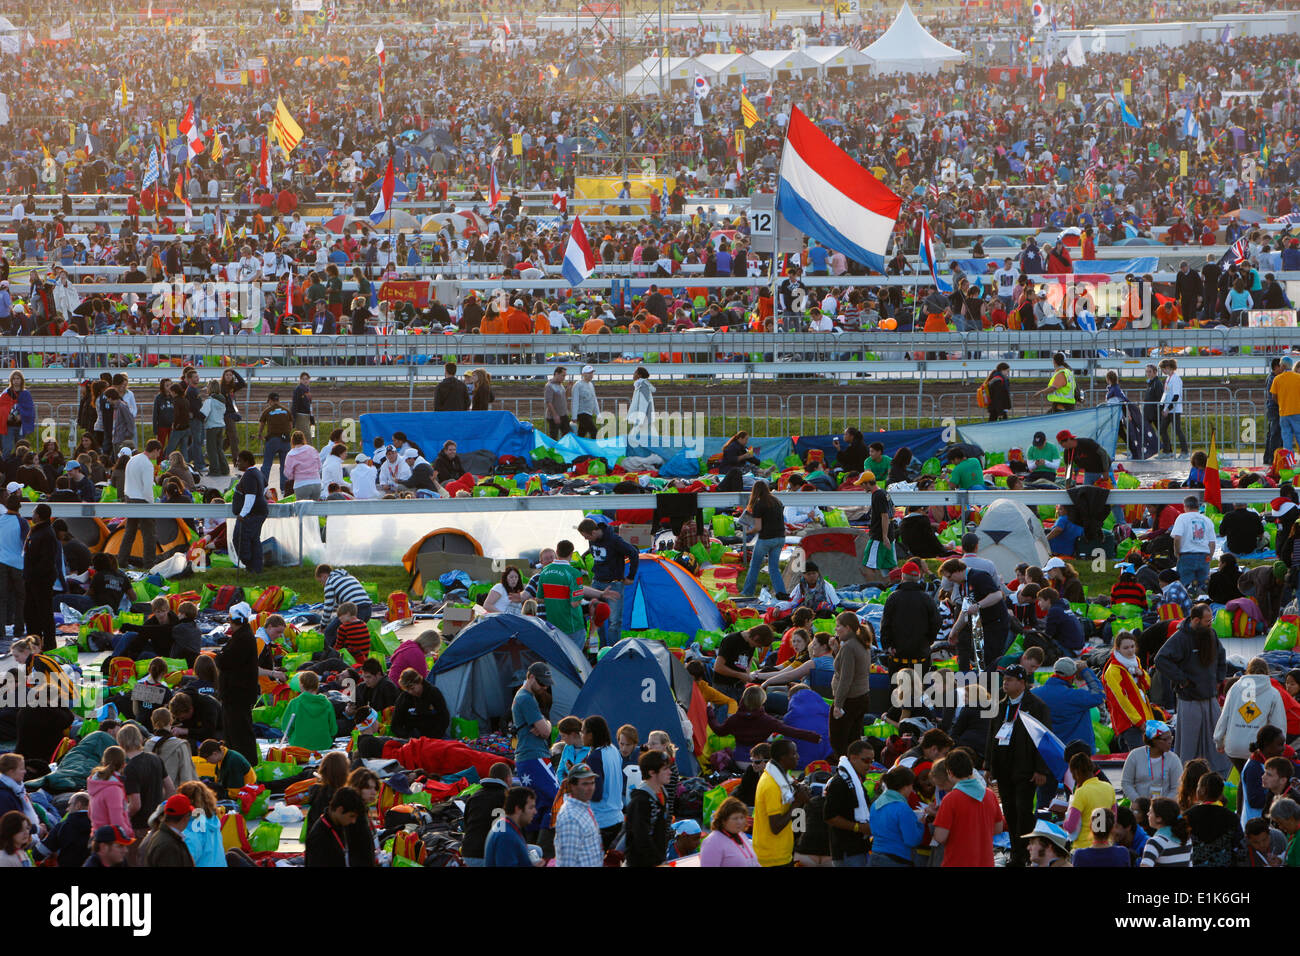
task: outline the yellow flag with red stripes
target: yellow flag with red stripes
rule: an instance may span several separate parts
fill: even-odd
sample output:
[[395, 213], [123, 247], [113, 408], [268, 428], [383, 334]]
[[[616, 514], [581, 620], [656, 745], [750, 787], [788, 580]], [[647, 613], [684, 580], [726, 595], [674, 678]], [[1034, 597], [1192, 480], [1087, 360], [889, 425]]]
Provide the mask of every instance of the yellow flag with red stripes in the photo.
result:
[[742, 93], [740, 97], [742, 117], [744, 124], [747, 128], [751, 128], [757, 123], [759, 118], [755, 107], [745, 94]]

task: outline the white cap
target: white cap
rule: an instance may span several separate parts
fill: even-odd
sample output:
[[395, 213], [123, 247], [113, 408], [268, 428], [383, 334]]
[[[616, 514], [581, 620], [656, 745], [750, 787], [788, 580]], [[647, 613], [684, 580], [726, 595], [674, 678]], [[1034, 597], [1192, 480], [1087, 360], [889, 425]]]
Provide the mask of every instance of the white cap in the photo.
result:
[[582, 374], [593, 373], [595, 370], [593, 366], [588, 364], [583, 366], [581, 372]]
[[402, 452], [402, 457], [406, 459], [413, 459], [419, 457], [419, 453], [414, 447], [408, 447]]
[[253, 613], [251, 606], [246, 602], [240, 602], [229, 608], [229, 615], [232, 620], [246, 622], [252, 619]]
[[371, 457], [367, 454], [363, 452], [359, 452], [356, 456], [356, 462], [371, 462]]
[[24, 486], [20, 483], [16, 481], [11, 481], [6, 486], [6, 493], [11, 494], [21, 491]]
[[133, 450], [127, 446], [123, 446], [118, 453], [118, 457], [126, 456], [130, 457], [134, 454]]
[[1045, 572], [1058, 568], [1065, 568], [1065, 563], [1062, 558], [1054, 556], [1044, 564], [1042, 570]]

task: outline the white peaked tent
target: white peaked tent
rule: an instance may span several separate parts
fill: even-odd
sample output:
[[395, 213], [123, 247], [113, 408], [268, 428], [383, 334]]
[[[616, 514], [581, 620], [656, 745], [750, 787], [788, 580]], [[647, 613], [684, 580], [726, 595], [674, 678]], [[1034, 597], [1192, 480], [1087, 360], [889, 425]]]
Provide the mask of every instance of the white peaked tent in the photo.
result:
[[868, 70], [872, 61], [862, 52], [848, 46], [831, 46], [809, 45], [803, 48], [802, 52], [815, 61], [819, 72], [823, 75], [833, 72], [843, 71], [848, 74], [858, 70]]
[[1004, 581], [1014, 579], [1016, 565], [1025, 560], [1040, 567], [1050, 558], [1050, 551], [1041, 521], [1024, 504], [999, 497], [985, 508], [976, 533], [979, 539], [978, 554], [995, 565]]
[[944, 64], [958, 62], [966, 58], [966, 54], [948, 46], [935, 38], [923, 27], [905, 2], [889, 29], [877, 40], [862, 52], [872, 60], [875, 73], [936, 73]]
[[700, 72], [712, 85], [721, 86], [730, 82], [739, 85], [743, 77], [754, 78], [767, 77], [768, 73], [759, 62], [744, 54], [732, 53], [728, 54], [704, 54], [694, 58]]
[[669, 92], [673, 85], [683, 86], [691, 83], [698, 66], [693, 58], [685, 57], [668, 57], [650, 56], [626, 72], [623, 82], [625, 96], [651, 96]]
[[765, 69], [766, 78], [772, 81], [787, 79], [796, 74], [812, 76], [820, 71], [821, 64], [810, 56], [803, 50], [757, 50], [749, 55]]

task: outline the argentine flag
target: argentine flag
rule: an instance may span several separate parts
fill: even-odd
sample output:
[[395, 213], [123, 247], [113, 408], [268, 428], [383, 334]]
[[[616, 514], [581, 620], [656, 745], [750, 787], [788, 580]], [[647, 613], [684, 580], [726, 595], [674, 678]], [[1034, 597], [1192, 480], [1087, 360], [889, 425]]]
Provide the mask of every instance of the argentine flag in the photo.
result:
[[1018, 712], [1018, 717], [1022, 722], [1041, 756], [1057, 781], [1062, 781], [1066, 779], [1067, 765], [1064, 753], [1064, 744], [1045, 725], [1021, 708]]

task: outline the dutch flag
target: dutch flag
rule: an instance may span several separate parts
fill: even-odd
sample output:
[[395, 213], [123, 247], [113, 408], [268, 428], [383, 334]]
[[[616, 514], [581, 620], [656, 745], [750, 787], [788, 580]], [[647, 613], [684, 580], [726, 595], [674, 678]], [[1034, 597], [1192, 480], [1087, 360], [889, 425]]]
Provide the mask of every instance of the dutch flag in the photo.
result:
[[1058, 781], [1065, 781], [1067, 768], [1063, 743], [1052, 731], [1022, 708], [1018, 712], [1018, 716], [1047, 766]]
[[574, 217], [562, 267], [562, 273], [573, 288], [581, 285], [594, 271], [596, 262], [595, 256], [579, 217]]
[[792, 111], [781, 162], [776, 207], [787, 222], [813, 239], [878, 272], [884, 272], [887, 247], [903, 200], [837, 146], [796, 107]]
[[395, 171], [393, 159], [390, 155], [383, 182], [377, 202], [370, 216], [372, 222], [379, 223], [393, 206], [395, 187]]

